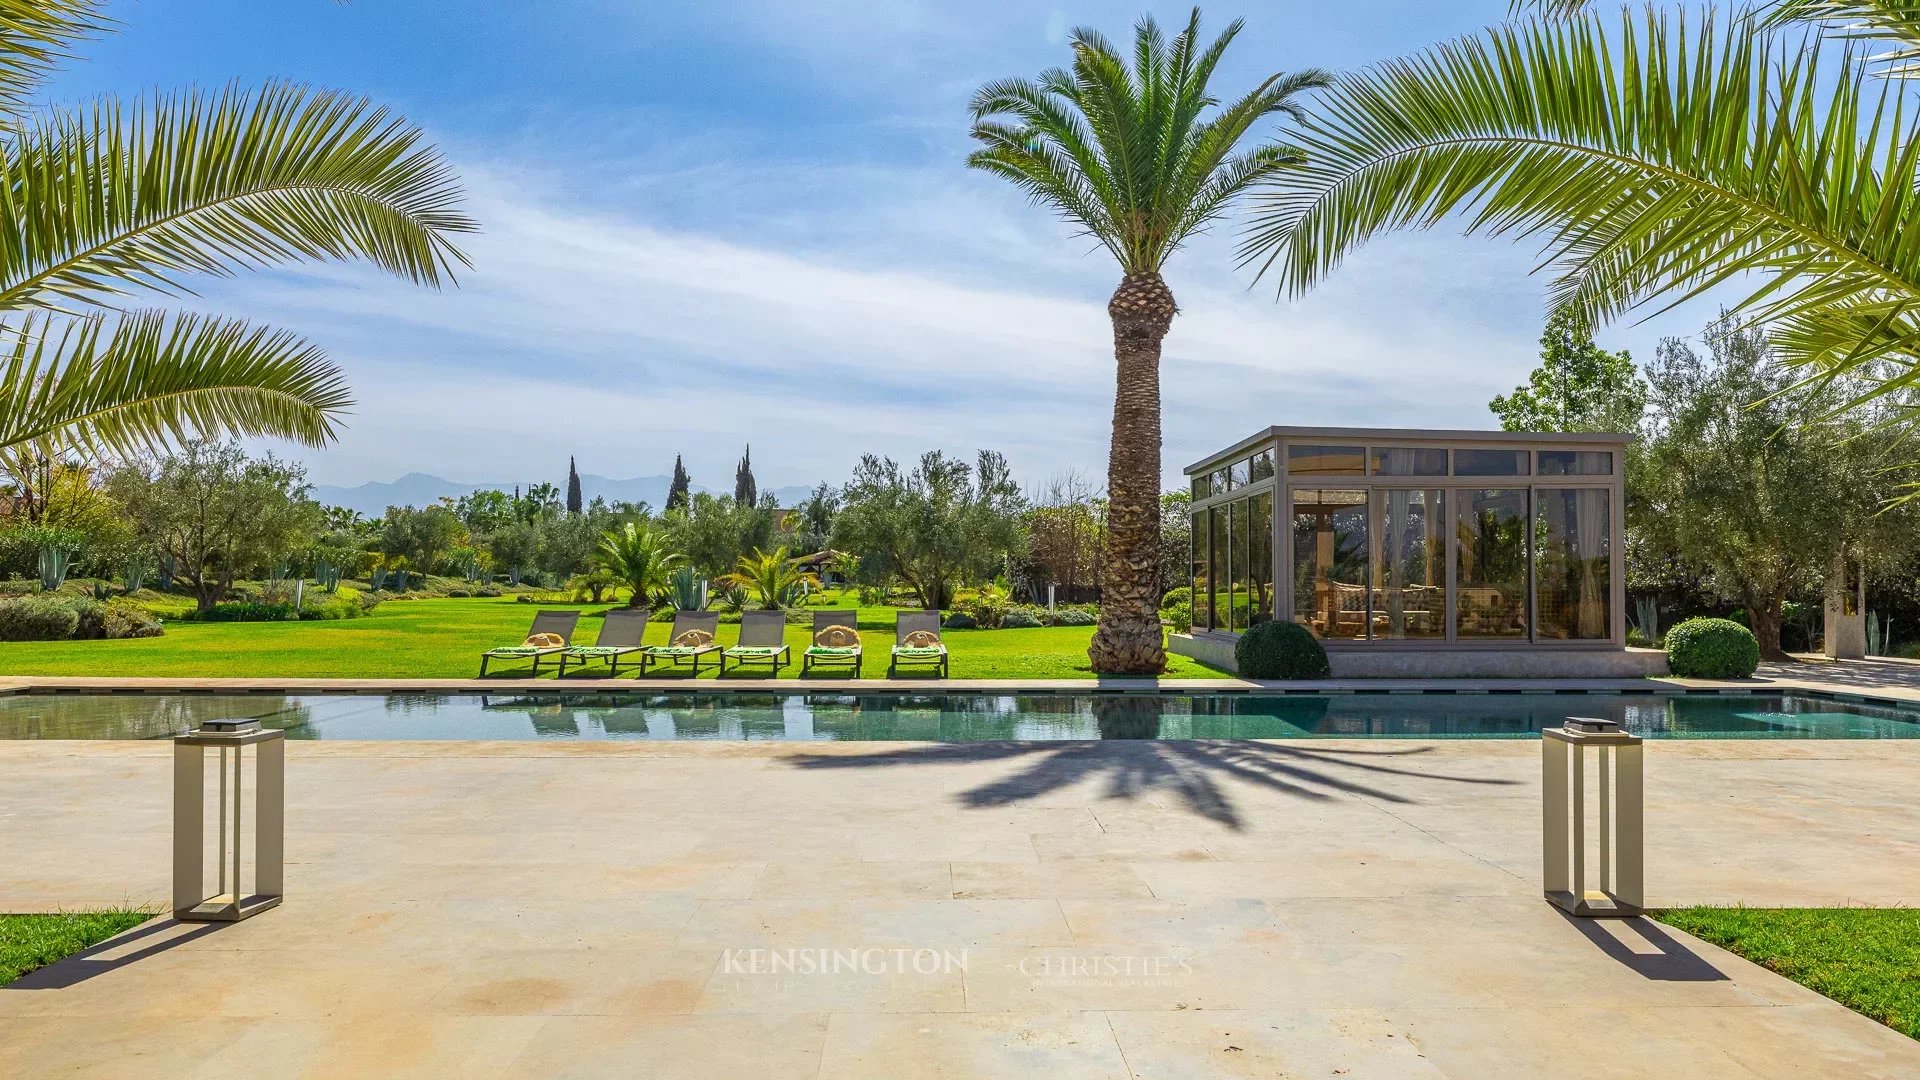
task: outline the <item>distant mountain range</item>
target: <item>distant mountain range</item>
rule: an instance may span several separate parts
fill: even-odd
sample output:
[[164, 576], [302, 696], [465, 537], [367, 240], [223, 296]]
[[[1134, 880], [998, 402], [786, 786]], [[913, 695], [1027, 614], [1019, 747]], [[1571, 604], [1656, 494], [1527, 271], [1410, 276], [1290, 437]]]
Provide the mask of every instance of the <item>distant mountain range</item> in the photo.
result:
[[[311, 496], [323, 504], [346, 507], [372, 517], [383, 514], [388, 506], [402, 505], [425, 506], [444, 498], [457, 498], [475, 491], [492, 489], [512, 492], [516, 486], [526, 488], [528, 481], [460, 484], [434, 475], [414, 472], [390, 482], [370, 482], [350, 487], [315, 485]], [[613, 479], [590, 474], [581, 474], [582, 498], [590, 503], [597, 496], [609, 501], [647, 502], [657, 510], [663, 506], [672, 480], [666, 475]], [[760, 490], [763, 499], [770, 491], [784, 508], [796, 506], [808, 497], [812, 488], [797, 485]], [[693, 492], [711, 491], [697, 484], [690, 487]]]

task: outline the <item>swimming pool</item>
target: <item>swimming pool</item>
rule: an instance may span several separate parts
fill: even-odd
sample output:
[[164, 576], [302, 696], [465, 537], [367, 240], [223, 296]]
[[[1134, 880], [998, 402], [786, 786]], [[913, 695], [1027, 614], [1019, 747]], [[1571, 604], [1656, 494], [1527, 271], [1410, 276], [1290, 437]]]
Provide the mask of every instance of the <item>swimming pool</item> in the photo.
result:
[[0, 739], [141, 739], [169, 737], [212, 718], [253, 717], [297, 740], [894, 740], [947, 742], [1087, 739], [1530, 738], [1572, 716], [1605, 716], [1648, 738], [1727, 739], [1875, 739], [1920, 737], [1920, 707], [1809, 693], [1526, 693], [1516, 692], [1025, 694], [646, 692], [574, 693], [544, 692], [499, 694], [27, 693], [0, 696]]

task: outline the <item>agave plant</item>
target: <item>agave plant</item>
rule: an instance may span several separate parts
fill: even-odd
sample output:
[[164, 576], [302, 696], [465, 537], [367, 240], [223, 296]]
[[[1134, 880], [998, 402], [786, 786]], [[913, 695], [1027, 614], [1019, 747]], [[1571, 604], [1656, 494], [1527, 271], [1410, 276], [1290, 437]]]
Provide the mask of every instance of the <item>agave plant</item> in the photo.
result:
[[188, 277], [316, 259], [363, 259], [417, 285], [440, 286], [465, 259], [451, 238], [475, 227], [459, 210], [460, 192], [446, 164], [413, 127], [362, 97], [290, 84], [178, 92], [130, 102], [98, 97], [79, 107], [38, 108], [41, 83], [80, 41], [111, 29], [99, 0], [0, 0], [0, 189], [7, 193], [0, 215], [8, 240], [0, 254], [0, 450], [30, 444], [122, 454], [150, 451], [190, 432], [278, 436], [317, 446], [332, 440], [351, 398], [340, 372], [317, 346], [290, 332], [231, 318], [133, 308], [129, 293], [186, 294]]
[[41, 547], [38, 558], [38, 570], [42, 589], [49, 592], [57, 590], [65, 583], [73, 558], [77, 553], [75, 549], [61, 542], [49, 542]]
[[657, 593], [662, 605], [681, 611], [695, 611], [704, 609], [706, 601], [706, 582], [696, 574], [692, 568], [683, 565], [669, 574], [665, 584]]
[[147, 575], [153, 571], [153, 560], [150, 552], [142, 550], [135, 552], [127, 557], [122, 566], [122, 581], [127, 594], [137, 593], [144, 585]]
[[596, 560], [620, 585], [630, 589], [629, 606], [639, 607], [650, 597], [667, 587], [670, 573], [683, 559], [668, 550], [664, 533], [646, 524], [631, 521], [602, 539]]
[[723, 579], [746, 590], [755, 596], [763, 608], [786, 608], [793, 597], [807, 584], [816, 581], [813, 575], [795, 565], [784, 545], [770, 552], [757, 548], [738, 560], [735, 571]]

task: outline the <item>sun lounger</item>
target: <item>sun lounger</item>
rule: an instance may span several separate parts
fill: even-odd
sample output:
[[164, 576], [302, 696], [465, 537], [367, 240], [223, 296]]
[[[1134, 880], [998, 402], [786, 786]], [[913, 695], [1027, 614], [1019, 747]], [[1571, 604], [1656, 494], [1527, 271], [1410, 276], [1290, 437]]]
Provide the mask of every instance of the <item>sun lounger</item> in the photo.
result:
[[543, 658], [561, 653], [568, 647], [579, 617], [578, 611], [543, 610], [536, 613], [527, 637], [539, 634], [555, 634], [561, 639], [562, 644], [550, 646], [515, 645], [490, 649], [482, 654], [480, 674], [483, 678], [487, 673], [490, 660], [531, 660], [533, 664], [531, 675], [537, 676]]
[[559, 675], [564, 677], [570, 660], [582, 667], [597, 660], [604, 660], [608, 663], [610, 676], [618, 676], [621, 659], [641, 651], [650, 613], [647, 608], [611, 610], [606, 614], [597, 642], [592, 646], [570, 646], [561, 653]]
[[[813, 640], [802, 654], [802, 677], [817, 667], [828, 666], [850, 666], [856, 678], [859, 674], [862, 657], [862, 647], [857, 638], [857, 610], [842, 609], [815, 612]], [[849, 644], [822, 644], [821, 639], [824, 632], [837, 628], [854, 632]]]
[[776, 610], [762, 610], [743, 613], [738, 645], [722, 650], [720, 664], [720, 675], [726, 675], [728, 662], [732, 660], [736, 670], [748, 663], [769, 662], [776, 677], [780, 668], [790, 662], [790, 651], [784, 640], [786, 625], [786, 613]]
[[[716, 639], [719, 616], [717, 612], [680, 611], [675, 613], [668, 645], [642, 648], [641, 676], [644, 676], [653, 664], [667, 660], [676, 668], [691, 662], [692, 674], [697, 677], [703, 656], [719, 652], [721, 648]], [[708, 636], [702, 644], [690, 644], [683, 642], [683, 637], [690, 631], [702, 631]]]
[[[896, 641], [891, 651], [888, 678], [895, 677], [902, 665], [933, 665], [938, 678], [948, 678], [949, 658], [945, 644], [940, 639], [940, 613], [936, 611], [904, 612], [897, 614]], [[908, 645], [908, 639], [917, 634], [931, 634], [933, 640], [929, 643]]]

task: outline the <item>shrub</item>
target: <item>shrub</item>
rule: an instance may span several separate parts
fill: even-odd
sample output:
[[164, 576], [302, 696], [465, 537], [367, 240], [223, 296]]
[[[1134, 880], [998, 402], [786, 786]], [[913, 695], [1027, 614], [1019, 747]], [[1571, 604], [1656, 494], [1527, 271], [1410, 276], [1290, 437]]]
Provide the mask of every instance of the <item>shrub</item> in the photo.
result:
[[1169, 590], [1164, 594], [1159, 606], [1162, 611], [1179, 606], [1187, 606], [1190, 610], [1192, 599], [1192, 589], [1188, 586], [1181, 586]]
[[977, 621], [970, 615], [962, 611], [954, 611], [947, 615], [942, 623], [944, 627], [950, 629], [975, 629], [978, 625]]
[[1235, 655], [1240, 675], [1247, 678], [1264, 679], [1322, 679], [1332, 677], [1325, 649], [1306, 627], [1287, 621], [1267, 621], [1256, 625], [1241, 634], [1235, 648]]
[[72, 597], [64, 600], [76, 613], [76, 626], [70, 637], [82, 640], [103, 640], [107, 635], [104, 623], [106, 607], [104, 603], [90, 598]]
[[999, 624], [1001, 628], [1008, 629], [1035, 628], [1045, 625], [1043, 617], [1026, 608], [1014, 608], [1005, 612]]
[[1190, 603], [1180, 603], [1162, 607], [1160, 613], [1162, 622], [1176, 631], [1185, 632], [1191, 629], [1192, 623], [1192, 609]]
[[53, 596], [31, 595], [0, 600], [0, 641], [40, 641], [63, 640], [71, 638], [81, 619], [69, 602]]
[[1057, 609], [1054, 614], [1053, 625], [1066, 626], [1089, 626], [1096, 625], [1098, 620], [1097, 614], [1082, 609], [1069, 607]]
[[357, 618], [366, 614], [381, 602], [381, 597], [373, 593], [363, 593], [351, 587], [343, 585], [332, 595], [321, 594], [317, 597], [307, 597], [306, 602], [297, 614], [300, 619], [322, 621]]
[[103, 619], [104, 637], [111, 639], [143, 638], [163, 636], [164, 631], [160, 620], [139, 604], [123, 599], [116, 599], [106, 603]]
[[1671, 673], [1677, 676], [1697, 678], [1743, 678], [1753, 675], [1760, 658], [1758, 643], [1752, 632], [1740, 624], [1727, 619], [1695, 617], [1683, 621], [1669, 630], [1666, 636], [1668, 661]]
[[215, 604], [212, 609], [196, 616], [203, 621], [220, 622], [271, 621], [283, 621], [297, 618], [298, 614], [290, 603], [268, 603], [248, 601]]
[[987, 585], [978, 590], [972, 597], [956, 602], [956, 607], [972, 617], [977, 627], [985, 629], [1001, 628], [1003, 620], [1010, 610], [1005, 592], [992, 585]]

